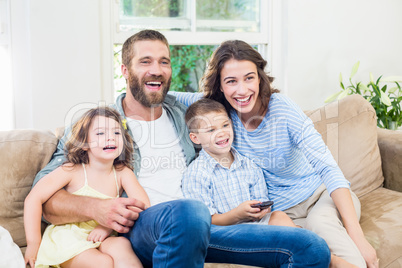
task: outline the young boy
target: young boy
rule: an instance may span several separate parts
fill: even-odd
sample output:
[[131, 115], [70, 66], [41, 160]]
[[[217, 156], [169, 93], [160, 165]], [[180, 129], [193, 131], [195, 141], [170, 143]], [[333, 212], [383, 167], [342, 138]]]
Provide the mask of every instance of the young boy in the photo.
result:
[[292, 220], [282, 211], [275, 211], [270, 214], [271, 208], [258, 207], [263, 202], [269, 200], [267, 187], [261, 169], [249, 159], [239, 154], [235, 149], [231, 147], [234, 135], [230, 119], [224, 107], [221, 103], [208, 99], [201, 99], [188, 107], [185, 116], [185, 120], [190, 132], [189, 136], [192, 141], [202, 147], [198, 157], [189, 166], [183, 175], [182, 182], [183, 195], [187, 198], [198, 199], [206, 204], [212, 216], [212, 224], [219, 225], [229, 225], [247, 222], [251, 223], [255, 222], [265, 224], [296, 227]]

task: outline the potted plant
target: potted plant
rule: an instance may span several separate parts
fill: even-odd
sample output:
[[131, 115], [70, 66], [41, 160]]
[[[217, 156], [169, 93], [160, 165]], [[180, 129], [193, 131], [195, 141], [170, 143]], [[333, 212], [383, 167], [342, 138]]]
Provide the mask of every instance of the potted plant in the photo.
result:
[[338, 99], [338, 100], [348, 95], [355, 94], [362, 95], [365, 99], [369, 101], [376, 111], [378, 127], [390, 129], [396, 129], [402, 125], [402, 110], [401, 108], [402, 92], [400, 84], [402, 81], [402, 76], [393, 76], [384, 78], [381, 76], [375, 80], [370, 72], [370, 83], [357, 82], [353, 83], [352, 79], [358, 70], [360, 62], [357, 62], [353, 67], [349, 79], [350, 85], [347, 86], [343, 83], [342, 72], [339, 77], [341, 90], [327, 98], [324, 102], [330, 102]]

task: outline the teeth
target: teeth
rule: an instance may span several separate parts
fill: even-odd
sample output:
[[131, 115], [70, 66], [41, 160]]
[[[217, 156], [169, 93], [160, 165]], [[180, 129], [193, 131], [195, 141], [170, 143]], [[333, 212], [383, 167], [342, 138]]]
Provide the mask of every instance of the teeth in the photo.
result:
[[216, 143], [219, 145], [226, 143], [227, 143], [228, 139], [226, 139], [226, 140], [218, 142]]
[[145, 84], [150, 85], [161, 85], [161, 82], [151, 81], [153, 82], [148, 82]]
[[251, 96], [251, 95], [247, 97], [242, 99], [238, 98], [236, 98], [236, 101], [241, 102], [246, 102], [250, 100]]

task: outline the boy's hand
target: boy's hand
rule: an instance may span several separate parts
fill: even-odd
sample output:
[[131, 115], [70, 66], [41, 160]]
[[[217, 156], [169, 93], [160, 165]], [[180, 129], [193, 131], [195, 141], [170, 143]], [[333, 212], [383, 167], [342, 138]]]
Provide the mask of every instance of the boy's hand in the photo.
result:
[[31, 268], [33, 268], [35, 267], [35, 263], [38, 249], [36, 249], [33, 247], [28, 245], [26, 250], [24, 258], [25, 262], [25, 264], [29, 264]]
[[271, 211], [271, 208], [264, 209], [262, 210], [259, 208], [254, 208], [250, 206], [253, 204], [259, 203], [259, 201], [251, 200], [250, 201], [246, 201], [240, 204], [235, 210], [236, 210], [236, 214], [239, 219], [239, 221], [247, 222], [251, 221], [255, 221], [259, 220], [265, 216], [265, 215]]
[[94, 228], [88, 236], [87, 240], [89, 241], [96, 242], [101, 242], [103, 241], [112, 233], [113, 229], [108, 228], [101, 225], [98, 225], [98, 226]]

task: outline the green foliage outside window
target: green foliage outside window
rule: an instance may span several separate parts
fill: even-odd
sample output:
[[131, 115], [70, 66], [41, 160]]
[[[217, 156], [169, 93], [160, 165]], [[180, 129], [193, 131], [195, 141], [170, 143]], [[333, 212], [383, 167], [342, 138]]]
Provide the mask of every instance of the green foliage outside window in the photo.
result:
[[176, 91], [190, 92], [194, 92], [198, 91], [198, 82], [202, 76], [206, 67], [207, 62], [214, 50], [216, 46], [198, 45], [185, 45], [181, 46], [170, 46], [171, 52], [172, 77], [171, 90]]
[[183, 5], [183, 1], [177, 0], [169, 0], [171, 1], [163, 0], [146, 0], [148, 1], [140, 0], [141, 1], [135, 0], [123, 0], [122, 5], [122, 11], [124, 15], [142, 17], [167, 17], [172, 16], [170, 17], [178, 16], [181, 10], [183, 10], [183, 7], [179, 7]]
[[[140, 0], [122, 0], [121, 7], [121, 11], [125, 16], [146, 17], [181, 17], [185, 15], [186, 5], [186, 0], [146, 0], [148, 1]], [[243, 17], [245, 14], [254, 13], [256, 8], [256, 0], [197, 0], [196, 3], [197, 17], [204, 19], [237, 19]]]

